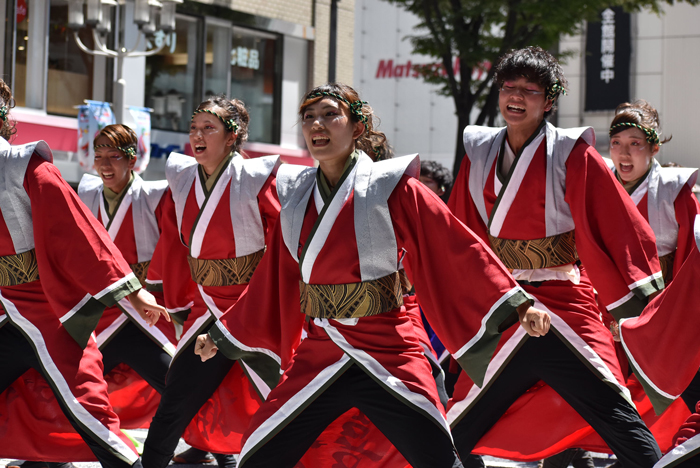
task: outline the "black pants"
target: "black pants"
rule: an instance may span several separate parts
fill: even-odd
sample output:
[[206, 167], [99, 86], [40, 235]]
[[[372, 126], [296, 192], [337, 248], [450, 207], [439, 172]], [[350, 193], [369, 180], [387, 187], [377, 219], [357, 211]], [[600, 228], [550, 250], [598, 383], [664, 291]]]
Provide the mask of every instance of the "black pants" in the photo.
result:
[[469, 454], [478, 441], [499, 419], [518, 397], [540, 380], [548, 384], [588, 422], [615, 454], [625, 468], [651, 468], [660, 456], [660, 450], [652, 435], [632, 405], [594, 374], [562, 341], [553, 330], [545, 336], [537, 338], [528, 338], [485, 393], [452, 431], [456, 447], [461, 454]]
[[[44, 373], [32, 346], [26, 337], [11, 323], [6, 323], [0, 330], [0, 393], [5, 391], [9, 386], [31, 368], [36, 369], [47, 381], [51, 381]], [[141, 467], [141, 462], [137, 461], [134, 465], [130, 465], [126, 462], [120, 459], [107, 449], [88, 432], [82, 429], [71, 413], [64, 405], [61, 398], [56, 399], [62, 411], [77, 433], [81, 436], [103, 467], [110, 468], [126, 468], [130, 466]]]
[[689, 385], [686, 389], [681, 395], [681, 397], [689, 409], [691, 413], [695, 413], [696, 408], [696, 404], [700, 401], [700, 370], [695, 376]]
[[370, 377], [358, 365], [352, 365], [318, 397], [285, 427], [245, 461], [244, 466], [248, 468], [273, 468], [294, 467], [308, 449], [326, 427], [348, 410], [355, 407], [362, 411], [401, 453], [412, 467], [451, 468], [462, 466], [449, 436], [428, 417], [402, 402]]
[[595, 466], [591, 453], [582, 449], [572, 448], [573, 449], [568, 449], [558, 454], [544, 460], [543, 468], [567, 468], [570, 464], [574, 468], [595, 468]]
[[166, 375], [170, 364], [171, 357], [154, 341], [141, 330], [130, 320], [102, 349], [104, 370], [105, 376], [118, 365], [123, 363], [130, 367], [152, 387], [158, 392], [162, 394], [165, 388]]
[[173, 361], [167, 374], [165, 388], [161, 395], [161, 401], [149, 429], [142, 457], [144, 467], [153, 468], [164, 468], [170, 462], [180, 438], [187, 426], [225, 378], [235, 362], [227, 358], [220, 352], [206, 362], [201, 362], [200, 357], [194, 354], [195, 340], [187, 348], [183, 349]]

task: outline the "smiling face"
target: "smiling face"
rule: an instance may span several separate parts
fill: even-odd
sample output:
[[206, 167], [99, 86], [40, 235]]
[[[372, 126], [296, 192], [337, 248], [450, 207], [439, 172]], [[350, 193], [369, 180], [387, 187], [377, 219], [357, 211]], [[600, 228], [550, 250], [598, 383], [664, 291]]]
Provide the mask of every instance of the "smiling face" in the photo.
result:
[[642, 130], [632, 127], [615, 134], [610, 138], [610, 155], [615, 166], [616, 170], [623, 182], [627, 183], [640, 179], [647, 171], [651, 162], [652, 157], [658, 153], [659, 147], [648, 142], [645, 134]]
[[552, 101], [545, 97], [544, 88], [540, 85], [531, 81], [521, 76], [520, 78], [504, 81], [499, 94], [499, 106], [501, 114], [507, 123], [509, 131], [514, 130], [522, 131], [528, 135], [532, 134], [544, 118], [544, 113], [548, 111], [552, 108]]
[[[131, 175], [131, 171], [135, 164], [135, 158], [130, 158], [121, 151], [115, 148], [102, 147], [95, 150], [94, 166], [104, 185], [116, 193], [120, 193], [129, 182]], [[110, 139], [104, 135], [97, 138], [94, 142], [95, 146], [102, 145], [113, 145]]]
[[302, 132], [311, 155], [322, 165], [333, 161], [344, 164], [347, 158], [355, 148], [355, 140], [363, 133], [365, 128], [361, 122], [353, 122], [350, 117], [349, 109], [334, 98], [326, 97], [306, 107], [302, 114]]
[[[230, 154], [237, 137], [235, 132], [227, 131], [222, 121], [216, 116], [206, 112], [202, 112], [194, 115], [190, 125], [189, 140], [195, 158], [200, 165], [202, 165], [207, 174], [212, 174], [222, 160]], [[215, 105], [211, 110], [220, 115], [225, 111], [219, 107]]]

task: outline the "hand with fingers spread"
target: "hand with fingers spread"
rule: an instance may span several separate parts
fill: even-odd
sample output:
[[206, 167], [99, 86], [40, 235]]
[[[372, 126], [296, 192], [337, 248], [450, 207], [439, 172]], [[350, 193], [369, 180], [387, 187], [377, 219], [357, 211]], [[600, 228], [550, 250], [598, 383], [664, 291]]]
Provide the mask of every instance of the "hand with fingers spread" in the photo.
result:
[[202, 363], [214, 357], [218, 350], [214, 342], [211, 337], [207, 334], [202, 334], [197, 337], [195, 345], [194, 353], [200, 356]]
[[157, 304], [157, 303], [153, 295], [143, 289], [141, 289], [127, 296], [132, 305], [143, 319], [151, 326], [155, 325], [159, 319], [162, 314], [169, 323], [171, 321], [170, 317], [165, 308]]
[[534, 308], [527, 302], [520, 305], [517, 310], [520, 324], [530, 336], [535, 337], [544, 336], [549, 331], [550, 325], [550, 316], [547, 312]]

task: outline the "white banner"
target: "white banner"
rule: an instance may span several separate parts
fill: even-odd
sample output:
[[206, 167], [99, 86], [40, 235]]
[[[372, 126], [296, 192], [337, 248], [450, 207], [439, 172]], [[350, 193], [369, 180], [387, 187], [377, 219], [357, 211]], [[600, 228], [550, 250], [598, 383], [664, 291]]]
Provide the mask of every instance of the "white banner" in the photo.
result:
[[140, 175], [146, 168], [150, 160], [151, 146], [151, 118], [149, 109], [143, 107], [129, 106], [129, 111], [125, 117], [124, 125], [128, 126], [134, 130], [138, 139], [136, 163], [133, 170]]
[[96, 175], [94, 168], [94, 154], [93, 141], [101, 129], [108, 125], [115, 123], [115, 118], [109, 103], [96, 101], [87, 100], [85, 105], [79, 106], [78, 119], [78, 159], [81, 169]]

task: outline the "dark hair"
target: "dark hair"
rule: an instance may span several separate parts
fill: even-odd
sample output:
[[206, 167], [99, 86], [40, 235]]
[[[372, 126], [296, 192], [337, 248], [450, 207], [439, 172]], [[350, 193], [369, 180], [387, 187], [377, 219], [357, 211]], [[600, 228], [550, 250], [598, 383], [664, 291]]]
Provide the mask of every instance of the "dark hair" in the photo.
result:
[[420, 175], [428, 177], [435, 181], [441, 189], [447, 192], [452, 187], [453, 179], [451, 172], [441, 164], [435, 161], [427, 160], [421, 160], [421, 166]]
[[[522, 49], [512, 50], [500, 58], [497, 64], [494, 79], [500, 89], [505, 81], [524, 78], [543, 87], [547, 98], [552, 100], [553, 104], [550, 110], [543, 115], [548, 117], [556, 108], [559, 93], [568, 90], [568, 83], [565, 77], [561, 66], [557, 59], [548, 52], [537, 46], [530, 46]], [[562, 91], [557, 92], [558, 86]]]
[[222, 110], [215, 112], [223, 122], [230, 119], [234, 120], [238, 127], [236, 131], [237, 136], [232, 149], [238, 153], [248, 138], [248, 128], [250, 119], [249, 114], [245, 106], [244, 102], [238, 99], [229, 99], [223, 94], [212, 96], [201, 103], [196, 110], [211, 109], [216, 106]]
[[[649, 131], [655, 132], [659, 145], [667, 142], [671, 140], [672, 136], [661, 140], [661, 132], [659, 116], [657, 110], [649, 103], [645, 100], [641, 99], [630, 103], [628, 102], [618, 105], [616, 109], [616, 114], [610, 126], [611, 129], [609, 133], [610, 137], [627, 129], [634, 126], [643, 127], [639, 129], [644, 131], [648, 138]], [[621, 124], [630, 124], [628, 125], [619, 125]]]
[[0, 120], [2, 124], [0, 128], [0, 136], [9, 142], [11, 138], [17, 131], [14, 120], [10, 119], [9, 110], [15, 107], [15, 102], [10, 87], [0, 78], [0, 107], [5, 106], [7, 107], [8, 113], [3, 120]]
[[306, 108], [326, 97], [331, 97], [337, 100], [341, 106], [346, 107], [350, 113], [351, 122], [363, 122], [366, 130], [356, 139], [356, 147], [364, 152], [376, 161], [393, 157], [393, 150], [389, 144], [384, 133], [376, 130], [380, 122], [369, 105], [361, 100], [358, 93], [350, 86], [340, 83], [330, 83], [315, 88], [308, 92], [303, 99], [299, 108], [299, 115], [303, 117]]
[[93, 141], [93, 145], [96, 144], [98, 138], [104, 136], [109, 140], [111, 145], [117, 148], [134, 148], [134, 156], [125, 153], [130, 159], [136, 157], [138, 142], [138, 138], [134, 130], [127, 126], [120, 124], [113, 124], [105, 127], [99, 132]]

